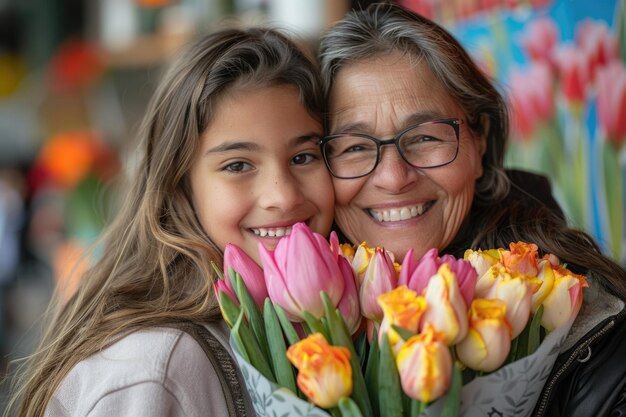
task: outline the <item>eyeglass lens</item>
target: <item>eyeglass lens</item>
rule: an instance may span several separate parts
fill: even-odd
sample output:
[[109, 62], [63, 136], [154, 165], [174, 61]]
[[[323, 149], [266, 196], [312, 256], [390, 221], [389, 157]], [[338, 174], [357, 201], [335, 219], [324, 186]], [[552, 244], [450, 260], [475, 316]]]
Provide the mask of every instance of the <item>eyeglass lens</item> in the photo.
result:
[[[426, 168], [444, 165], [452, 161], [456, 157], [458, 142], [455, 127], [449, 124], [441, 122], [433, 122], [419, 125], [402, 133], [396, 140], [397, 146], [405, 160], [413, 166], [419, 168]], [[334, 137], [324, 144], [324, 153], [331, 172], [336, 176], [347, 178], [363, 176], [369, 174], [376, 166], [379, 156], [379, 145], [375, 139], [366, 135], [354, 134], [342, 134]]]

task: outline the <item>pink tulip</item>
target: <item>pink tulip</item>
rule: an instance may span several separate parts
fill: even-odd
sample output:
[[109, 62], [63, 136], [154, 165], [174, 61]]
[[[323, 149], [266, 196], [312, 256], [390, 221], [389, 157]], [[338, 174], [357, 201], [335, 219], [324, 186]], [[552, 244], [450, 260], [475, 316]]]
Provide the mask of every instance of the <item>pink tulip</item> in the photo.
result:
[[344, 293], [344, 279], [337, 261], [338, 257], [337, 248], [332, 249], [323, 236], [313, 232], [303, 223], [298, 223], [293, 226], [291, 234], [280, 239], [274, 251], [268, 250], [260, 243], [259, 250], [264, 269], [267, 287], [270, 299], [283, 308], [291, 321], [303, 321], [303, 311], [307, 311], [317, 318], [321, 317], [325, 311], [320, 294], [323, 290], [336, 307]]
[[362, 317], [361, 315], [359, 301], [359, 295], [356, 283], [356, 278], [348, 260], [340, 255], [338, 260], [339, 266], [344, 282], [344, 289], [343, 294], [338, 304], [338, 308], [351, 334], [355, 334], [361, 326]]
[[475, 299], [472, 303], [469, 313], [469, 330], [466, 338], [456, 345], [456, 352], [459, 360], [471, 369], [486, 372], [491, 372], [502, 365], [509, 353], [511, 341], [511, 331], [510, 326], [506, 319], [506, 305], [499, 299]]
[[413, 249], [409, 249], [402, 263], [398, 285], [405, 285], [420, 295], [428, 284], [431, 277], [435, 275], [443, 264], [448, 264], [455, 276], [462, 295], [468, 306], [474, 295], [474, 289], [476, 284], [477, 274], [475, 269], [470, 262], [447, 255], [439, 258], [437, 249], [434, 248], [427, 251], [418, 262], [414, 262], [414, 254]]
[[582, 106], [586, 98], [588, 85], [590, 81], [588, 58], [587, 53], [581, 50], [577, 50], [573, 45], [566, 45], [558, 50], [556, 54], [560, 74], [561, 84], [561, 88], [566, 101], [570, 104], [578, 107]]
[[452, 373], [452, 361], [449, 349], [443, 340], [442, 335], [429, 325], [422, 333], [412, 337], [399, 349], [396, 359], [397, 366], [403, 391], [411, 398], [426, 403], [430, 402], [440, 397], [448, 390]]
[[399, 3], [405, 7], [429, 19], [433, 19], [437, 16], [435, 15], [436, 5], [435, 0], [400, 0]]
[[229, 243], [225, 248], [224, 253], [224, 270], [225, 284], [231, 292], [234, 292], [233, 284], [230, 280], [228, 271], [232, 266], [232, 269], [240, 274], [247, 289], [251, 296], [254, 300], [256, 305], [262, 310], [265, 300], [268, 296], [264, 274], [260, 266], [238, 246]]
[[420, 326], [422, 329], [431, 324], [438, 331], [443, 333], [445, 342], [449, 345], [452, 345], [463, 339], [466, 335], [468, 327], [467, 318], [467, 305], [463, 298], [458, 285], [456, 277], [447, 263], [443, 263], [436, 274], [432, 276], [424, 292], [424, 297], [427, 304], [426, 310], [422, 316]]
[[560, 42], [560, 35], [558, 27], [554, 20], [548, 17], [540, 17], [531, 21], [525, 28], [522, 38], [522, 44], [525, 51], [533, 62], [544, 62], [548, 64], [550, 68], [555, 68], [554, 55], [555, 46]]
[[541, 324], [547, 331], [551, 331], [559, 327], [577, 315], [582, 303], [582, 287], [588, 287], [585, 277], [580, 275], [574, 274], [566, 268], [560, 266], [554, 268], [555, 282], [552, 290], [547, 296], [543, 302], [544, 309]]
[[585, 51], [588, 57], [588, 67], [590, 79], [595, 81], [598, 70], [612, 62], [619, 60], [619, 46], [617, 40], [610, 30], [606, 22], [587, 18], [578, 23], [576, 27], [575, 40], [578, 47]]
[[554, 116], [556, 107], [553, 92], [554, 75], [546, 62], [535, 62], [525, 71], [513, 70], [510, 77], [512, 113], [515, 128], [522, 139], [532, 139], [538, 125], [551, 120]]
[[[362, 276], [362, 280], [359, 290], [359, 296], [362, 314], [365, 318], [379, 323], [383, 317], [383, 312], [377, 300], [380, 295], [388, 292], [397, 287], [397, 273], [393, 262], [388, 253], [381, 248], [376, 248], [368, 263]], [[359, 255], [359, 249], [355, 255], [355, 261]]]
[[626, 68], [621, 61], [614, 61], [598, 71], [597, 78], [597, 111], [599, 124], [607, 139], [613, 143], [617, 149], [621, 149], [621, 147], [626, 141], [626, 99]]

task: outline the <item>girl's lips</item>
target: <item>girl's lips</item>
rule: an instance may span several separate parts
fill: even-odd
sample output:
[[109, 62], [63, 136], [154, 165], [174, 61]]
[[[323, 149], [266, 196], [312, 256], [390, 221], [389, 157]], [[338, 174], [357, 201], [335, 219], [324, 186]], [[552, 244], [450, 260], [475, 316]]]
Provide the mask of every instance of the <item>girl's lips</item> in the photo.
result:
[[367, 209], [370, 216], [379, 222], [395, 222], [409, 220], [422, 215], [431, 208], [435, 201], [435, 200], [420, 204], [385, 209], [383, 210]]

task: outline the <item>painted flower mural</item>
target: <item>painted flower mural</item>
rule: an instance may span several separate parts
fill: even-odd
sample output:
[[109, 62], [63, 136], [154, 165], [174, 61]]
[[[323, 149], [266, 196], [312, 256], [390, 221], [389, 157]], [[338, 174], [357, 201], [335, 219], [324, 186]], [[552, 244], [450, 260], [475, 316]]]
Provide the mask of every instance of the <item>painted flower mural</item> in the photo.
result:
[[626, 0], [587, 2], [583, 0], [520, 1], [512, 0], [470, 1], [461, 3], [450, 0], [403, 0], [403, 4], [445, 25], [469, 50], [482, 68], [499, 83], [511, 106], [513, 134], [506, 161], [509, 166], [543, 173], [551, 179], [554, 193], [573, 226], [584, 229], [595, 237], [608, 255], [626, 264], [626, 86]]

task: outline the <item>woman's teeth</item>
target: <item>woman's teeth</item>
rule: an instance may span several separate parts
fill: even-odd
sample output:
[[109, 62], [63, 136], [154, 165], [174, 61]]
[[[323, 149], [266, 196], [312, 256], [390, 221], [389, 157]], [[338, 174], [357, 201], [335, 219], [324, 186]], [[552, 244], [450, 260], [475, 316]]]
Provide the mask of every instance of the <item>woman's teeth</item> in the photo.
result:
[[265, 236], [273, 237], [277, 237], [288, 236], [291, 232], [292, 226], [288, 227], [268, 228], [251, 228], [255, 235], [262, 237], [267, 237]]
[[427, 206], [425, 203], [420, 205], [403, 207], [394, 209], [384, 210], [376, 210], [370, 209], [369, 212], [377, 221], [382, 222], [390, 222], [407, 220], [418, 216], [422, 214], [426, 211]]

